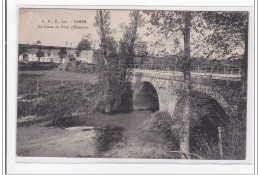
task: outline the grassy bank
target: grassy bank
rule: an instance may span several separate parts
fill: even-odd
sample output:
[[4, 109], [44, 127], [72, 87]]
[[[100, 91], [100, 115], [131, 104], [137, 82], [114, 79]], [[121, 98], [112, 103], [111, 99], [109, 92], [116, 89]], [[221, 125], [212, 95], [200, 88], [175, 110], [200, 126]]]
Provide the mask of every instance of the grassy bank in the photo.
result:
[[72, 72], [52, 71], [20, 71], [18, 79], [18, 106], [17, 113], [18, 118], [23, 116], [34, 115], [40, 117], [47, 116], [52, 119], [56, 121], [61, 117], [69, 117], [73, 115], [77, 115], [79, 113], [92, 113], [97, 104], [95, 104], [98, 100], [101, 95], [98, 91], [99, 87], [97, 83], [97, 79], [95, 74], [84, 74]]

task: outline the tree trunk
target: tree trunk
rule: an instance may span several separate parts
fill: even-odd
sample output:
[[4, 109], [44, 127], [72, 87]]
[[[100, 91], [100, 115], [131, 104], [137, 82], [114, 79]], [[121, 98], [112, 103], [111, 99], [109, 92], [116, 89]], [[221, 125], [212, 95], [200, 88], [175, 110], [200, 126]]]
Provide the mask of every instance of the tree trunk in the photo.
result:
[[[182, 70], [184, 75], [184, 79], [185, 95], [184, 93], [185, 99], [185, 104], [183, 112], [182, 124], [182, 128], [180, 142], [180, 151], [184, 153], [190, 153], [190, 147], [189, 143], [190, 133], [190, 100], [191, 84], [190, 65], [190, 27], [191, 13], [189, 12], [185, 12], [184, 23], [185, 21], [185, 28], [183, 33], [184, 35], [184, 50], [183, 61]], [[186, 158], [182, 153], [182, 159]], [[190, 155], [186, 157], [190, 158]]]
[[241, 102], [239, 107], [241, 112], [241, 115], [237, 117], [240, 118], [242, 120], [246, 120], [247, 104], [247, 99], [246, 101], [247, 95], [247, 80], [248, 62], [248, 19], [245, 26], [244, 35], [244, 41], [245, 45], [244, 54], [242, 62], [241, 79], [241, 97], [244, 97], [244, 99], [242, 103]]
[[133, 24], [132, 28], [130, 26], [130, 29], [132, 29], [131, 33], [130, 43], [128, 46], [128, 44], [121, 41], [121, 57], [119, 60], [119, 89], [118, 87], [119, 95], [120, 97], [117, 98], [118, 102], [122, 105], [122, 99], [126, 97], [123, 96], [125, 95], [123, 89], [125, 89], [125, 81], [127, 68], [129, 64], [133, 64], [134, 58], [134, 46], [136, 38], [137, 30], [138, 25], [139, 11], [135, 11], [131, 12], [134, 14]]
[[133, 63], [134, 59], [134, 46], [136, 38], [138, 24], [139, 12], [140, 11], [135, 11], [133, 12], [134, 14], [133, 29], [131, 38], [130, 43], [129, 51], [130, 55], [130, 63]]
[[242, 95], [246, 95], [247, 89], [247, 78], [248, 56], [248, 20], [245, 27], [245, 34], [244, 39], [245, 47], [244, 54], [242, 62], [241, 80], [242, 81], [241, 90]]
[[101, 47], [103, 51], [103, 55], [105, 66], [106, 66], [104, 70], [101, 70], [105, 72], [104, 73], [101, 77], [102, 80], [104, 84], [103, 83], [104, 92], [106, 96], [105, 98], [106, 98], [105, 110], [103, 111], [106, 113], [110, 113], [111, 111], [111, 103], [110, 90], [111, 92], [110, 83], [110, 72], [107, 60], [107, 49], [106, 36], [106, 32], [104, 28], [104, 17], [103, 10], [99, 10], [97, 11], [100, 22], [99, 25], [101, 36]]
[[106, 41], [104, 27], [103, 14], [102, 10], [99, 10], [100, 24], [101, 39], [101, 45], [103, 50], [103, 54], [106, 60], [107, 54], [107, 48], [106, 43], [105, 39]]

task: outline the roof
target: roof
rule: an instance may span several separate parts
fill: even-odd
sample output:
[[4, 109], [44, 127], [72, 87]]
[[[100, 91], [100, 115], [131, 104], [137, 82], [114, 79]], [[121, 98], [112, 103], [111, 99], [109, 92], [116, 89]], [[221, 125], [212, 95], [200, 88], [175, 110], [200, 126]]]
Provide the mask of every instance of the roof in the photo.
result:
[[27, 47], [28, 49], [33, 48], [37, 48], [41, 47], [43, 49], [58, 49], [63, 48], [72, 49], [76, 49], [76, 47], [61, 46], [52, 46], [48, 45], [48, 46], [43, 45], [39, 45], [35, 44], [34, 45], [26, 44], [19, 44], [19, 47]]

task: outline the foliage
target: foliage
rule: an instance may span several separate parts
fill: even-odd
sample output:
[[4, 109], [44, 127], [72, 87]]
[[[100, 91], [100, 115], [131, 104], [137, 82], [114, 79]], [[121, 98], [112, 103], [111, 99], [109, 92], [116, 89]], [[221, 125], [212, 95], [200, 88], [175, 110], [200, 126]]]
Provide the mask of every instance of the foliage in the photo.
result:
[[146, 130], [153, 131], [166, 132], [166, 133], [170, 131], [171, 131], [172, 119], [169, 113], [167, 112], [156, 112], [153, 116], [149, 121], [144, 124], [147, 126], [144, 126]]
[[18, 51], [19, 55], [21, 55], [27, 52], [28, 48], [27, 47], [19, 46]]
[[[116, 48], [116, 42], [112, 36], [112, 32], [110, 28], [110, 11], [108, 10], [97, 10], [96, 13], [94, 26], [97, 27], [101, 42], [100, 46], [103, 51], [103, 53], [105, 58], [105, 60], [108, 55], [108, 54], [115, 53], [117, 49]], [[105, 61], [107, 61], [106, 59]]]
[[[241, 48], [244, 52], [241, 67], [242, 67], [241, 78], [242, 81], [241, 94], [245, 96], [247, 91], [247, 76], [248, 54], [248, 12], [214, 12], [208, 13], [210, 12], [206, 12], [202, 14], [204, 18], [209, 24], [209, 28], [213, 31], [213, 34], [209, 35], [207, 42], [214, 46], [218, 51], [222, 51], [222, 55], [229, 55], [234, 56], [238, 55], [232, 51], [236, 48]], [[242, 106], [240, 107], [244, 108], [247, 106]]]
[[99, 82], [101, 86], [100, 86], [104, 95], [102, 98], [103, 102], [100, 106], [100, 110], [103, 112], [109, 113], [113, 111], [118, 109], [120, 105], [120, 98], [117, 97], [120, 93], [120, 86], [118, 82], [118, 63], [117, 48], [117, 44], [112, 35], [112, 32], [110, 28], [110, 11], [108, 10], [97, 10], [96, 13], [95, 21], [94, 26], [97, 27], [100, 38], [101, 43], [100, 46], [103, 52], [103, 60], [99, 60], [98, 63], [98, 69], [97, 71], [99, 75]]
[[135, 42], [138, 40], [142, 40], [141, 39], [139, 36], [137, 31], [138, 27], [140, 27], [144, 26], [145, 22], [144, 18], [142, 18], [142, 15], [140, 15], [138, 10], [133, 10], [135, 11], [131, 11], [129, 15], [130, 19], [130, 22], [128, 26], [121, 26], [121, 27], [123, 31], [123, 36], [120, 41], [120, 50], [121, 56], [123, 60], [122, 63], [128, 65], [128, 64], [132, 64], [134, 63], [133, 58], [134, 60], [135, 50], [141, 54], [142, 56], [146, 55], [147, 49], [146, 43], [143, 41], [139, 41], [139, 43]]
[[70, 54], [68, 55], [69, 61], [75, 61], [76, 59], [74, 54]]
[[66, 57], [67, 56], [67, 52], [66, 48], [63, 47], [59, 49], [61, 50], [58, 52], [59, 57], [62, 59]]
[[58, 67], [58, 63], [50, 62], [51, 63], [45, 62], [30, 62], [26, 63], [22, 62], [19, 62], [18, 66], [18, 70], [21, 71], [36, 71], [47, 70], [51, 70]]
[[83, 38], [78, 44], [77, 47], [78, 50], [90, 50], [91, 48], [91, 42], [88, 40]]
[[77, 49], [76, 52], [75, 52], [77, 57], [79, 57], [81, 52], [81, 50]]
[[39, 59], [44, 56], [44, 52], [40, 49], [42, 48], [40, 47], [37, 52], [36, 55]]
[[142, 64], [144, 61], [144, 56], [145, 58], [148, 54], [147, 48], [147, 44], [146, 42], [138, 41], [140, 42], [136, 42], [134, 50], [135, 50], [135, 54], [136, 56], [140, 56], [142, 59]]
[[39, 40], [37, 40], [36, 43], [37, 44], [39, 45], [43, 43]]

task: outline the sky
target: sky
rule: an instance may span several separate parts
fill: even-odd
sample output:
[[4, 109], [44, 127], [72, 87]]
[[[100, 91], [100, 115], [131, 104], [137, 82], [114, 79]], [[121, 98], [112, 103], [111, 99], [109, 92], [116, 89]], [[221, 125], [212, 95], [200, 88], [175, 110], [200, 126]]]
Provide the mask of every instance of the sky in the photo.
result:
[[[40, 40], [43, 45], [60, 46], [66, 46], [66, 42], [70, 46], [75, 47], [85, 35], [89, 34], [95, 43], [95, 48], [99, 48], [99, 38], [96, 27], [93, 25], [95, 22], [96, 10], [70, 9], [30, 9], [20, 9], [19, 14], [19, 43], [26, 44], [32, 44], [39, 40]], [[110, 10], [111, 15], [110, 24], [110, 28], [115, 31], [113, 36], [118, 42], [122, 37], [122, 33], [120, 29], [120, 24], [128, 25], [130, 21], [129, 10]], [[148, 42], [148, 52], [157, 52], [161, 49], [159, 45], [155, 46], [150, 46], [150, 44], [153, 44], [156, 40], [160, 38], [158, 32], [158, 36], [146, 36], [147, 31], [146, 28], [151, 26], [150, 24], [146, 24], [146, 25], [138, 29], [139, 36], [142, 36], [142, 40]], [[70, 27], [75, 25], [74, 20], [86, 20], [86, 23], [76, 24], [77, 25], [85, 28], [83, 29], [69, 29], [61, 27], [62, 25], [64, 26], [68, 25]], [[54, 28], [39, 28], [39, 25], [43, 26], [46, 25], [57, 25], [60, 27], [58, 29]], [[149, 19], [148, 15], [141, 12], [140, 13], [144, 19]], [[169, 53], [171, 49], [173, 47], [169, 44]], [[67, 24], [62, 24], [62, 21], [67, 21]], [[53, 23], [47, 23], [48, 20], [52, 21]], [[56, 24], [55, 21], [56, 20], [60, 22]]]
[[[67, 42], [72, 44], [72, 46], [76, 46], [84, 35], [90, 34], [93, 40], [97, 40], [99, 39], [96, 28], [94, 26], [96, 11], [94, 10], [90, 10], [56, 9], [20, 9], [19, 22], [19, 43], [27, 43], [31, 44], [39, 39], [43, 45], [48, 45], [65, 46]], [[129, 11], [117, 11], [113, 10], [115, 11], [111, 11], [111, 29], [118, 29], [120, 23], [124, 22], [125, 23], [129, 23]], [[46, 28], [39, 28], [38, 25], [54, 25], [46, 22], [49, 20], [53, 22], [56, 20], [60, 22], [58, 25], [60, 29]], [[84, 29], [68, 29], [64, 27], [66, 26], [70, 27], [74, 25], [82, 27]], [[74, 23], [74, 20], [86, 20], [87, 23]], [[66, 24], [65, 23], [61, 24], [63, 20], [69, 22]]]
[[[21, 8], [19, 11], [19, 43], [26, 44], [32, 44], [39, 40], [41, 41], [42, 45], [57, 46], [69, 46], [76, 47], [77, 45], [84, 36], [89, 34], [94, 42], [95, 47], [93, 48], [98, 49], [99, 45], [99, 38], [96, 27], [93, 25], [95, 21], [96, 10], [75, 9], [43, 9]], [[161, 33], [157, 28], [152, 26], [156, 34], [147, 36], [147, 27], [152, 27], [148, 22], [146, 25], [141, 28], [138, 28], [138, 32], [141, 37], [142, 35], [142, 40], [148, 42], [148, 52], [157, 54], [160, 50], [165, 49], [170, 53], [173, 54], [179, 51], [180, 48], [174, 48], [172, 40], [166, 41], [164, 40], [160, 41], [160, 38], [163, 38]], [[120, 24], [128, 25], [130, 21], [129, 10], [110, 10], [111, 15], [110, 24], [110, 29], [115, 30], [114, 37], [118, 42], [123, 35], [120, 31]], [[195, 54], [196, 51], [192, 50], [192, 45], [191, 47], [191, 56], [201, 56], [199, 52]], [[183, 38], [182, 35], [178, 36], [180, 43], [183, 49]], [[141, 12], [140, 13], [144, 19], [149, 20], [149, 16]], [[192, 33], [195, 31], [191, 31], [191, 35], [195, 36], [199, 33]], [[155, 40], [159, 41], [158, 45], [154, 45]], [[86, 23], [78, 23], [83, 20]], [[163, 46], [159, 46], [163, 43], [167, 43]], [[241, 55], [241, 49], [238, 49]], [[48, 28], [53, 27], [55, 28]]]

